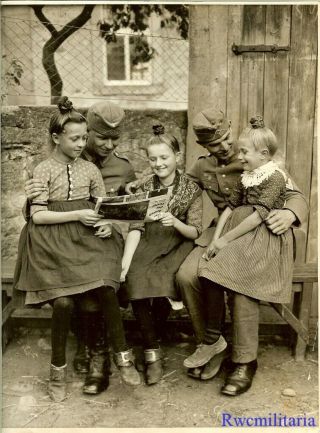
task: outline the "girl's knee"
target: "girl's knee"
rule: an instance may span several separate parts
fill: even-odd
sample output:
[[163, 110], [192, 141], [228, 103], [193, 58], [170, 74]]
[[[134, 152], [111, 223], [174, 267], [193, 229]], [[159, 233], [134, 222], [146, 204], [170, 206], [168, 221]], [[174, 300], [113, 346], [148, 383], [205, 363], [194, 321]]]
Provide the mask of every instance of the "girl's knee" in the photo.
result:
[[99, 303], [97, 299], [87, 297], [79, 302], [79, 308], [81, 312], [91, 313], [95, 313], [101, 310], [100, 304]]
[[54, 300], [53, 307], [55, 309], [72, 310], [74, 307], [74, 302], [72, 298], [68, 297], [61, 297]]

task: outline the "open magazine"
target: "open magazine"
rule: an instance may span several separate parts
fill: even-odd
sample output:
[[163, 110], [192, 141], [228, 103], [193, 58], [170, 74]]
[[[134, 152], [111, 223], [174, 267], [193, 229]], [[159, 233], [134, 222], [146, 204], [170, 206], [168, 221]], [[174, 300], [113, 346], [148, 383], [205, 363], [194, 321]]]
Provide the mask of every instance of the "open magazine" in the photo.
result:
[[169, 199], [172, 193], [172, 187], [152, 191], [148, 191], [134, 194], [112, 197], [98, 197], [96, 200], [96, 204], [95, 211], [103, 216], [106, 220], [120, 220], [128, 222], [137, 221], [151, 222], [159, 220], [162, 212], [164, 212]]

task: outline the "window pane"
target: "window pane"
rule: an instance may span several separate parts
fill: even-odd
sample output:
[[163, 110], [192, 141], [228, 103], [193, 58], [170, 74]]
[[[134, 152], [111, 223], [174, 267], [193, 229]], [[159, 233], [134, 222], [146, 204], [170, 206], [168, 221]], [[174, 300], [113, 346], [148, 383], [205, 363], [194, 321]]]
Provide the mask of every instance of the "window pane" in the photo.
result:
[[107, 54], [108, 80], [125, 80], [125, 60], [124, 41], [124, 37], [118, 35], [116, 42], [111, 42], [107, 44]]

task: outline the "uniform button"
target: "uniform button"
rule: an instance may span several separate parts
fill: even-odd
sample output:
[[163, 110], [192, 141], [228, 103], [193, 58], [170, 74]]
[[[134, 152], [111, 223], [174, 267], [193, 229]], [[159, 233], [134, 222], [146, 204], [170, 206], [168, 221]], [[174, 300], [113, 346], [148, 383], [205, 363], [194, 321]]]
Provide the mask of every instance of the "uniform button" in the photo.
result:
[[73, 192], [71, 191], [69, 191], [69, 195], [72, 195]]
[[227, 192], [229, 189], [227, 186], [226, 188], [225, 188]]
[[110, 190], [111, 193], [115, 192], [115, 190], [116, 189], [112, 188]]
[[227, 176], [224, 174], [222, 174], [222, 177], [225, 178]]
[[223, 164], [220, 166], [223, 168], [226, 166]]

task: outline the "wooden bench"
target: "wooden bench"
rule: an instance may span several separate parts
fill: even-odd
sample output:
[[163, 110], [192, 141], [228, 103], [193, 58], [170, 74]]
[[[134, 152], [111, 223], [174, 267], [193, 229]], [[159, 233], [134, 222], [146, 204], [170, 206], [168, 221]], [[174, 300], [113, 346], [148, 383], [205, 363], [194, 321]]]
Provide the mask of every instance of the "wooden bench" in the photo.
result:
[[[318, 280], [316, 263], [304, 263], [306, 264], [297, 263], [294, 268], [293, 281], [292, 301], [289, 305], [281, 304], [271, 304], [284, 320], [296, 333], [296, 340], [294, 346], [294, 355], [296, 360], [303, 360], [305, 355], [307, 346], [309, 343], [309, 332], [308, 323], [311, 310], [313, 290], [313, 286]], [[13, 307], [12, 298], [13, 265], [9, 264], [3, 268], [2, 279], [2, 293], [6, 300], [3, 304], [2, 323], [3, 329], [9, 319], [14, 320], [20, 323], [24, 323], [25, 326], [29, 326], [31, 322], [36, 320], [37, 326], [46, 326], [46, 324], [51, 317], [52, 311], [50, 308], [42, 308], [24, 307], [22, 304], [15, 308]]]
[[313, 284], [318, 281], [317, 267], [316, 263], [299, 264], [295, 266], [293, 276], [293, 290], [292, 294], [293, 298], [291, 305], [271, 303], [272, 306], [291, 327], [296, 332], [297, 336], [294, 355], [296, 361], [303, 360], [305, 355], [307, 346], [309, 343], [309, 328], [308, 326], [312, 302], [313, 288]]

